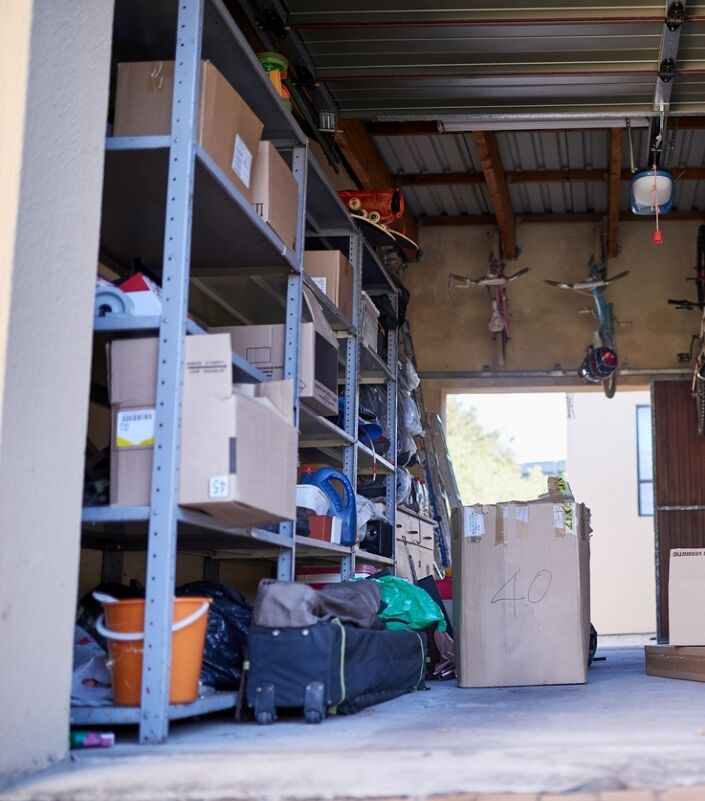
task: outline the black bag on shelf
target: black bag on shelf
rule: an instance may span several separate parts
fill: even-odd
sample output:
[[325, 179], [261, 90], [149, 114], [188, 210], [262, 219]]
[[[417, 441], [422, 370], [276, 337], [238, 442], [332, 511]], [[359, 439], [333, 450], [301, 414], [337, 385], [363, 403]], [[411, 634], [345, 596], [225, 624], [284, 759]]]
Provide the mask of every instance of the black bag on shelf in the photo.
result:
[[253, 626], [250, 632], [247, 702], [253, 709], [258, 723], [269, 723], [275, 720], [277, 709], [302, 709], [307, 722], [316, 723], [332, 713], [349, 714], [424, 687], [426, 660], [426, 638], [417, 632], [362, 629], [332, 621], [319, 623], [305, 628], [269, 628]]
[[187, 584], [177, 589], [176, 596], [205, 596], [213, 599], [209, 609], [205, 645], [200, 679], [203, 684], [219, 690], [231, 690], [239, 687], [252, 617], [252, 607], [237, 590], [222, 584], [206, 581], [200, 581]]

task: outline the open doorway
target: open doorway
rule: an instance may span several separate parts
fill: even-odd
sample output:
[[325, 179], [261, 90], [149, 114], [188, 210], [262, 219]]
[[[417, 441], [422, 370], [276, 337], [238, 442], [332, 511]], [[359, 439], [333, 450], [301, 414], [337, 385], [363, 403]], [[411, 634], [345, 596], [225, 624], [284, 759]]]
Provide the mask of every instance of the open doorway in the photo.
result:
[[656, 593], [654, 547], [652, 447], [650, 396], [648, 391], [622, 391], [609, 400], [597, 392], [560, 392], [448, 394], [445, 415], [449, 450], [464, 505], [533, 499], [546, 490], [546, 477], [552, 474], [566, 477], [576, 498], [591, 508], [591, 619], [600, 635], [626, 642], [649, 642], [656, 630]]

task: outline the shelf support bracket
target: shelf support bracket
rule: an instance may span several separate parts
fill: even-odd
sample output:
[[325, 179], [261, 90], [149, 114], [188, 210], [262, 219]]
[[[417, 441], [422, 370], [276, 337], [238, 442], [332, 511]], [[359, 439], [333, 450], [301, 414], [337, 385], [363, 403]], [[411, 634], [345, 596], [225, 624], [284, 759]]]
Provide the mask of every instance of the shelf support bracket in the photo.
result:
[[156, 421], [150, 509], [147, 565], [140, 723], [140, 743], [164, 743], [168, 735], [173, 602], [175, 585], [182, 391], [191, 243], [197, 120], [203, 16], [203, 0], [183, 0], [179, 3], [176, 49], [163, 256], [162, 311], [160, 320], [156, 399]]

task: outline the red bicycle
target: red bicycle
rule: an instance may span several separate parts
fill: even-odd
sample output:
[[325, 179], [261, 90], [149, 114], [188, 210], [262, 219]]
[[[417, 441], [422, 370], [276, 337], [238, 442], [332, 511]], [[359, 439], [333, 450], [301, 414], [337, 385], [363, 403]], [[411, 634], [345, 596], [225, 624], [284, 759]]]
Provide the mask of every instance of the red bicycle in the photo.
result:
[[508, 283], [515, 280], [528, 272], [530, 268], [524, 268], [510, 275], [505, 274], [506, 258], [503, 253], [497, 258], [490, 252], [487, 273], [479, 279], [475, 279], [451, 273], [448, 278], [448, 301], [451, 301], [452, 293], [455, 288], [486, 287], [491, 303], [491, 311], [488, 327], [496, 346], [496, 354], [497, 364], [501, 367], [505, 365], [506, 357], [506, 346], [510, 338], [509, 318], [511, 317], [511, 309], [507, 295], [506, 288]]

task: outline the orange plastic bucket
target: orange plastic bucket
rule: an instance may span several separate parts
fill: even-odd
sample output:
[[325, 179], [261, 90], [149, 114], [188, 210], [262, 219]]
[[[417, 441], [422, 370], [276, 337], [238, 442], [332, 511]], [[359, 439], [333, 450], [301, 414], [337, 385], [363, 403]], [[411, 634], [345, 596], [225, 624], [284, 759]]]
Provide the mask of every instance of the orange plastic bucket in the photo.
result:
[[[121, 706], [139, 706], [141, 692], [145, 601], [141, 599], [129, 599], [103, 603], [105, 622], [99, 617], [96, 628], [108, 641], [113, 686], [114, 704]], [[170, 703], [189, 703], [196, 700], [203, 656], [210, 598], [202, 597], [182, 597], [174, 599], [172, 635], [172, 661], [170, 684]]]

